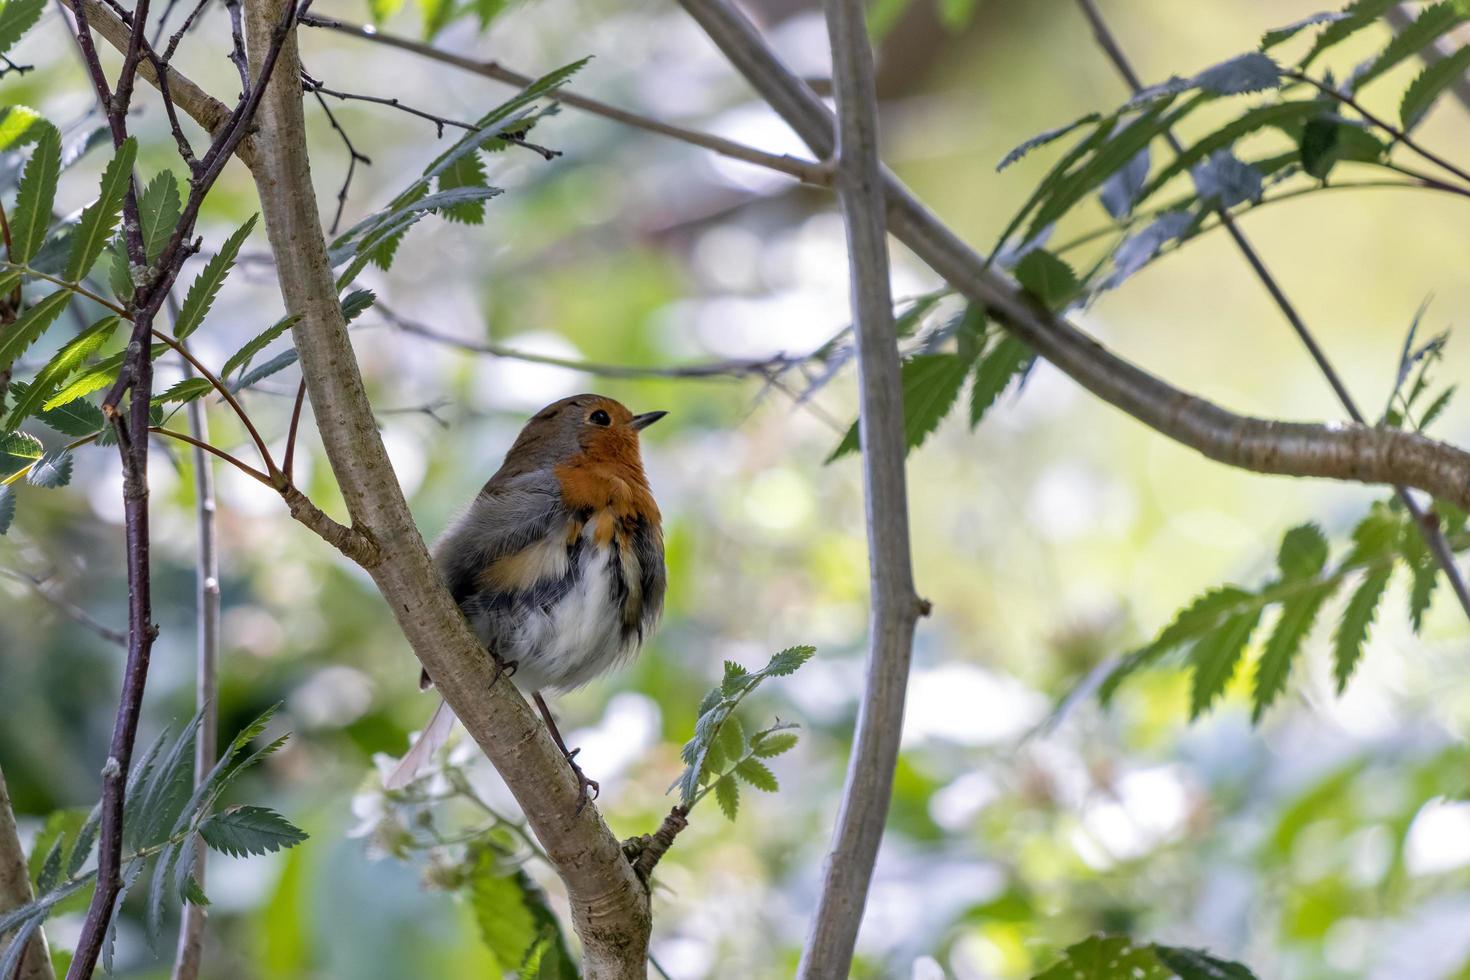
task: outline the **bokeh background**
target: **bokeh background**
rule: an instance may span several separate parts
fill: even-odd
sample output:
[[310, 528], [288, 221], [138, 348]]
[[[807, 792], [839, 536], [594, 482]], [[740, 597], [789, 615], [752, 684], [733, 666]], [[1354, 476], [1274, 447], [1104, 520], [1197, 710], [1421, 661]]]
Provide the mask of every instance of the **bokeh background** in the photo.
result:
[[[1107, 712], [1084, 698], [1048, 726], [1057, 705], [1099, 664], [1147, 639], [1196, 593], [1223, 581], [1259, 582], [1286, 527], [1313, 518], [1338, 542], [1381, 490], [1235, 473], [1156, 436], [1043, 364], [972, 433], [957, 412], [909, 462], [916, 578], [935, 611], [919, 628], [896, 797], [860, 943], [860, 977], [1030, 977], [1067, 944], [1102, 929], [1215, 949], [1273, 978], [1470, 977], [1470, 804], [1452, 801], [1470, 709], [1466, 621], [1442, 588], [1419, 639], [1411, 635], [1398, 579], [1347, 694], [1334, 696], [1323, 617], [1281, 705], [1252, 730], [1241, 677], [1221, 708], [1189, 725], [1185, 675], [1167, 667], [1132, 680]], [[755, 701], [746, 722], [799, 721], [803, 744], [774, 762], [780, 794], [747, 793], [733, 825], [706, 803], [660, 869], [653, 946], [675, 979], [786, 977], [794, 968], [836, 809], [860, 686], [866, 617], [866, 565], [859, 463], [822, 464], [856, 410], [852, 378], [840, 375], [805, 405], [759, 381], [617, 380], [470, 353], [399, 330], [369, 312], [355, 334], [392, 460], [426, 535], [434, 536], [490, 475], [524, 418], [548, 401], [585, 389], [672, 414], [645, 439], [646, 462], [668, 527], [671, 586], [665, 624], [636, 666], [558, 702], [618, 835], [650, 832], [664, 811], [698, 700], [728, 658], [753, 666], [791, 643], [816, 644], [817, 659]], [[479, 227], [429, 220], [415, 229], [390, 275], [364, 275], [389, 310], [454, 337], [565, 357], [651, 366], [814, 349], [847, 322], [846, 264], [840, 220], [824, 192], [654, 136], [566, 110], [534, 134], [566, 155], [499, 154], [490, 181], [506, 189]], [[373, 816], [372, 755], [399, 753], [433, 707], [416, 689], [417, 667], [370, 582], [288, 519], [275, 495], [224, 468], [218, 470], [224, 606], [221, 712], [227, 734], [276, 700], [294, 740], [254, 775], [242, 795], [272, 804], [313, 834], [304, 846], [267, 858], [210, 861], [209, 978], [386, 978], [484, 975], [485, 959], [470, 913], [412, 863], [383, 857], [349, 832]], [[1126, 95], [1070, 1], [884, 4], [879, 82], [887, 162], [965, 238], [986, 249], [1041, 174], [1047, 155], [996, 174], [993, 165], [1019, 140]], [[1315, 196], [1247, 217], [1245, 225], [1364, 404], [1383, 404], [1414, 309], [1432, 295], [1425, 327], [1452, 327], [1470, 307], [1462, 204], [1422, 192], [1369, 191]], [[1240, 412], [1313, 421], [1341, 416], [1328, 388], [1226, 239], [1210, 235], [1158, 263], [1080, 316], [1082, 326], [1133, 361]], [[469, 19], [450, 24], [435, 43], [534, 74], [591, 54], [574, 90], [778, 152], [803, 149], [671, 3], [539, 0], [507, 7], [483, 35]], [[114, 710], [122, 653], [13, 578], [0, 578], [0, 758], [28, 834], [53, 807], [91, 804]], [[126, 623], [116, 455], [91, 451], [66, 492], [27, 491], [0, 558], [113, 628]], [[158, 623], [143, 738], [192, 713], [194, 650], [191, 461], [160, 446], [152, 469]], [[1190, 72], [1253, 47], [1261, 32], [1316, 10], [1297, 0], [1115, 0], [1102, 4], [1147, 81]], [[383, 47], [319, 30], [303, 33], [305, 66], [326, 84], [473, 119], [511, 89]], [[379, 207], [440, 150], [432, 126], [379, 106], [333, 106], [371, 166], [357, 168], [347, 219]], [[0, 96], [84, 128], [91, 100], [54, 9], [15, 55], [42, 67], [0, 83]], [[215, 364], [280, 314], [260, 234], [195, 346]], [[826, 35], [816, 5], [772, 0], [749, 7], [799, 73], [826, 76]], [[227, 100], [234, 92], [218, 6], [181, 57], [184, 70]], [[256, 209], [248, 174], [234, 165], [208, 202], [203, 229], [211, 245]], [[348, 162], [340, 140], [308, 101], [318, 195], [329, 210]], [[1423, 138], [1454, 158], [1470, 152], [1465, 110], [1447, 100], [1424, 125]], [[283, 439], [295, 372], [267, 381], [249, 405], [273, 438]], [[165, 977], [132, 918], [120, 930], [119, 974]], [[157, 103], [148, 93], [142, 170], [177, 164]], [[315, 496], [334, 507], [332, 478], [310, 431], [299, 460]], [[938, 280], [895, 245], [895, 295], [923, 294]], [[84, 202], [100, 158], [63, 184], [63, 211]], [[357, 0], [320, 0], [315, 13], [362, 22], [370, 13]], [[384, 29], [417, 36], [421, 11], [387, 5]], [[1470, 342], [1453, 338], [1440, 381], [1464, 376]], [[1470, 442], [1466, 411], [1452, 406], [1439, 435]], [[214, 440], [238, 445], [233, 419], [210, 404]], [[1090, 205], [1058, 233], [1083, 232], [1106, 217]], [[64, 944], [79, 926], [74, 916], [47, 926]], [[1343, 53], [1346, 68], [1381, 35]]]

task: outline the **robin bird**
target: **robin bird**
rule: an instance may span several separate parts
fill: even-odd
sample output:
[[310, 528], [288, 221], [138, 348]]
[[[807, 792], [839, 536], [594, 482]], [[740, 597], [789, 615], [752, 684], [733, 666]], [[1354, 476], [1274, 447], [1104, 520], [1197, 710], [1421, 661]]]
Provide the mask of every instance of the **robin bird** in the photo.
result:
[[[668, 414], [660, 411], [634, 415], [615, 399], [583, 393], [552, 403], [528, 420], [499, 469], [433, 547], [434, 560], [453, 597], [498, 667], [522, 692], [531, 694], [552, 736], [581, 782], [580, 809], [599, 786], [582, 772], [560, 734], [541, 692], [574, 690], [632, 657], [652, 630], [661, 610], [666, 584], [661, 518], [641, 463], [639, 432]], [[442, 700], [433, 718], [384, 784], [392, 790], [406, 785], [448, 735], [455, 718]], [[424, 671], [420, 687], [433, 684]]]

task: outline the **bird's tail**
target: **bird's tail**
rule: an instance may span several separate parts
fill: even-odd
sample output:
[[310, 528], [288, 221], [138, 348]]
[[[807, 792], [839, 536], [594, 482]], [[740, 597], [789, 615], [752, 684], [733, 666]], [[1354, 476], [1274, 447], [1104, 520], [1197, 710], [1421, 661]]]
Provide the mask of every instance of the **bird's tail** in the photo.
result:
[[384, 781], [385, 788], [392, 790], [402, 789], [410, 783], [438, 749], [444, 745], [457, 719], [447, 703], [442, 698], [433, 716], [405, 755]]

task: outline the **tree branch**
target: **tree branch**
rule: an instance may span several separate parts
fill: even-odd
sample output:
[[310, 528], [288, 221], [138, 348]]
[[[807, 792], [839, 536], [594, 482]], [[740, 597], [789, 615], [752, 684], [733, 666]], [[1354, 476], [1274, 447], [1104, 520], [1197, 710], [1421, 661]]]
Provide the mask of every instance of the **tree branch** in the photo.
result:
[[[1239, 415], [1176, 388], [1110, 352], [1065, 319], [1042, 308], [942, 224], [890, 174], [884, 174], [890, 232], [959, 292], [984, 305], [994, 319], [1087, 390], [1157, 431], [1218, 461], [1257, 472], [1385, 484], [1401, 483], [1447, 499], [1463, 508], [1470, 504], [1470, 453], [1416, 434], [1352, 425], [1319, 425], [1273, 421]], [[821, 158], [830, 155], [834, 145], [832, 113], [778, 58], [747, 19], [725, 0], [679, 0], [683, 6], [752, 85]]]
[[[29, 904], [33, 898], [25, 852], [21, 845], [12, 805], [3, 772], [0, 770], [0, 914]], [[28, 941], [29, 945], [23, 955], [15, 978], [7, 977], [3, 980], [54, 980], [47, 944], [41, 929], [37, 928]], [[0, 942], [0, 951], [6, 947]]]
[[858, 379], [870, 579], [869, 649], [865, 682], [838, 820], [824, 866], [823, 883], [797, 973], [804, 980], [847, 978], [887, 816], [898, 757], [915, 624], [926, 608], [915, 592], [910, 551], [905, 465], [904, 406], [897, 335], [894, 327], [872, 55], [861, 0], [826, 0], [824, 5], [831, 48], [838, 121], [836, 156], [837, 192], [846, 227]]
[[[1366, 420], [1346, 386], [1312, 332], [1249, 240], [1225, 207], [1215, 209], [1220, 221], [1230, 235], [1234, 243], [1304, 346], [1353, 422], [1364, 426]], [[1470, 618], [1470, 590], [1456, 562], [1454, 553], [1438, 521], [1431, 518], [1403, 485], [1394, 485], [1395, 494], [1415, 521], [1415, 526], [1443, 571], [1466, 616]], [[1078, 0], [1080, 8], [1092, 27], [1096, 40], [1128, 87], [1136, 95], [1144, 87], [1120, 44], [1109, 28], [1095, 0]], [[1184, 147], [1170, 129], [1164, 129], [1164, 136], [1176, 156], [1184, 154]]]
[[[439, 689], [508, 784], [569, 892], [573, 923], [583, 943], [585, 976], [596, 979], [642, 977], [651, 920], [647, 893], [595, 807], [577, 808], [578, 784], [544, 728], [510, 684], [494, 684], [489, 659], [440, 580], [398, 484], [380, 438], [343, 319], [323, 239], [306, 148], [295, 32], [281, 51], [279, 70], [266, 88], [259, 112], [257, 187], [287, 309], [303, 318], [292, 330], [325, 448], [353, 520], [377, 542], [382, 560], [368, 568], [405, 635]], [[245, 9], [248, 48], [253, 65], [265, 45], [282, 0], [260, 0]]]

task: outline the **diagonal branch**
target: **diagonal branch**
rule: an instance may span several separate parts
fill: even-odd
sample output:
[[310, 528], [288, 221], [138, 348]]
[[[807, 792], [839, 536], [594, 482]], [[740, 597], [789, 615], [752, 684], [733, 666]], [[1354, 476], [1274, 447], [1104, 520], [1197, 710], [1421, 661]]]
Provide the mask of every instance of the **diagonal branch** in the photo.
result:
[[[0, 914], [29, 904], [33, 897], [26, 856], [20, 841], [11, 801], [3, 775], [0, 771]], [[27, 949], [22, 955], [14, 980], [55, 980], [44, 935], [39, 927], [30, 936]], [[0, 942], [0, 950], [6, 949], [5, 943]], [[13, 937], [0, 937], [14, 941]]]
[[[1089, 391], [1157, 431], [1220, 462], [1257, 472], [1411, 486], [1465, 507], [1470, 503], [1470, 453], [1416, 434], [1343, 424], [1321, 425], [1274, 421], [1239, 415], [1179, 389], [1110, 352], [1063, 317], [1048, 312], [1023, 293], [1014, 282], [991, 267], [909, 193], [892, 174], [884, 174], [890, 232], [961, 293], [984, 306], [1010, 332]], [[726, 0], [679, 0], [683, 6], [752, 85], [820, 157], [830, 156], [834, 146], [833, 116], [817, 96], [781, 62], [748, 20]]]
[[[379, 544], [381, 560], [368, 568], [406, 637], [443, 695], [505, 780], [568, 889], [574, 925], [583, 943], [585, 975], [592, 979], [642, 977], [651, 920], [648, 894], [594, 806], [578, 810], [578, 784], [544, 728], [510, 684], [497, 684], [484, 651], [441, 582], [393, 472], [374, 419], [341, 310], [322, 233], [305, 140], [299, 57], [294, 30], [288, 37], [258, 112], [260, 157], [254, 172], [286, 308], [302, 318], [292, 331], [315, 414], [332, 422], [319, 432], [353, 521]], [[282, 0], [260, 0], [245, 7], [247, 47], [253, 65], [267, 42]]]
[[825, 5], [838, 113], [837, 190], [847, 232], [860, 408], [870, 578], [870, 635], [866, 677], [838, 820], [824, 866], [823, 883], [797, 974], [804, 980], [847, 977], [892, 794], [916, 621], [928, 609], [915, 593], [909, 539], [903, 392], [897, 336], [893, 322], [884, 197], [872, 57], [861, 0], [827, 0]]
[[[1224, 206], [1217, 208], [1220, 221], [1255, 274], [1303, 344], [1353, 422], [1360, 425], [1366, 424], [1366, 420], [1346, 386], [1312, 332], [1249, 240]], [[1394, 486], [1395, 494], [1413, 518], [1420, 534], [1443, 571], [1464, 612], [1470, 617], [1470, 592], [1438, 520], [1430, 516], [1401, 483]], [[1097, 42], [1134, 94], [1142, 91], [1142, 83], [1118, 41], [1109, 28], [1095, 0], [1077, 0], [1092, 29]], [[1164, 136], [1176, 155], [1182, 155], [1185, 150], [1171, 130], [1165, 129]]]

